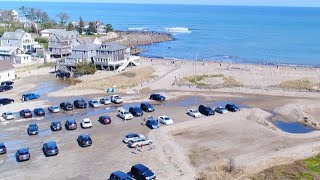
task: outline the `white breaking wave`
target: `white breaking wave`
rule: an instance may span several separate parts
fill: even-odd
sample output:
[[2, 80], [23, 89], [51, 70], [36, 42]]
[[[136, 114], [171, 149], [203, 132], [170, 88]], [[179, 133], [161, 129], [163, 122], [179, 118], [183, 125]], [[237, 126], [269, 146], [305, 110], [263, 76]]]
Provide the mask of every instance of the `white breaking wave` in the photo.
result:
[[138, 27], [134, 28], [128, 28], [129, 31], [148, 31], [148, 29], [143, 27]]
[[172, 33], [191, 33], [191, 30], [189, 28], [183, 27], [174, 27], [170, 28], [165, 28], [166, 31]]

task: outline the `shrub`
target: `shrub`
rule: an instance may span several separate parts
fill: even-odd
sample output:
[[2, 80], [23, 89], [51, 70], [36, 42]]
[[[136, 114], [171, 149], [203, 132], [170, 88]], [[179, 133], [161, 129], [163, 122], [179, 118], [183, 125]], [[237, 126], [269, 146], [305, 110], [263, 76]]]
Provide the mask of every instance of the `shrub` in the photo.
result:
[[81, 62], [77, 64], [76, 67], [76, 72], [80, 74], [86, 75], [91, 74], [95, 74], [96, 70], [96, 68], [94, 64], [86, 62]]

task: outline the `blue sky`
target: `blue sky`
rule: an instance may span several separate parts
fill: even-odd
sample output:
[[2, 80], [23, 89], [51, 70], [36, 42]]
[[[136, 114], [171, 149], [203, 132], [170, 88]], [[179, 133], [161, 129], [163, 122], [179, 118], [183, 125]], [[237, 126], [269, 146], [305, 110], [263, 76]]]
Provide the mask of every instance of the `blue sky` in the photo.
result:
[[247, 6], [245, 5], [254, 6], [288, 6], [309, 7], [320, 7], [320, 0], [132, 0], [79, 0], [0, 0], [1, 1], [20, 1], [25, 2], [30, 1], [49, 2], [47, 1], [62, 2], [93, 2], [114, 3], [137, 3], [158, 4], [191, 4], [212, 5], [242, 5]]

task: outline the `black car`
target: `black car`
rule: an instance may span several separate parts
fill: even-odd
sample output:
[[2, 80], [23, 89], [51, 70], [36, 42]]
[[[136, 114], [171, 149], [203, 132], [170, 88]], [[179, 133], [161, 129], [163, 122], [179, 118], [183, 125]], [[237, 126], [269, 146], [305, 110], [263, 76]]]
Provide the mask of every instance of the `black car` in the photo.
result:
[[49, 141], [51, 142], [44, 143], [42, 148], [43, 152], [46, 157], [50, 156], [54, 156], [58, 154], [59, 152], [59, 150], [56, 144], [57, 143], [53, 141]]
[[155, 109], [151, 104], [147, 102], [143, 102], [143, 104], [142, 102], [140, 107], [143, 111], [148, 112], [153, 112]]
[[1, 86], [6, 86], [4, 85], [11, 86], [15, 83], [11, 81], [3, 81], [5, 82], [1, 82]]
[[29, 109], [25, 109], [20, 111], [20, 116], [23, 118], [32, 118], [32, 113]]
[[39, 133], [39, 129], [37, 124], [35, 123], [30, 123], [28, 128], [27, 131], [28, 135], [37, 135]]
[[67, 120], [65, 124], [65, 128], [68, 130], [73, 130], [77, 129], [77, 124], [75, 120]]
[[60, 72], [56, 74], [56, 77], [63, 78], [70, 78], [71, 76], [71, 74], [67, 72]]
[[34, 110], [34, 114], [37, 116], [45, 116], [45, 110], [42, 108], [37, 108], [35, 109]]
[[50, 127], [52, 131], [58, 131], [62, 130], [62, 126], [61, 121], [55, 121], [51, 123]]
[[240, 111], [240, 108], [234, 104], [228, 104], [225, 106], [225, 110], [226, 109], [231, 112], [236, 112]]
[[215, 113], [215, 112], [211, 107], [204, 105], [200, 105], [198, 109], [200, 113], [207, 116], [214, 115]]
[[9, 98], [0, 98], [0, 106], [6, 105], [14, 103], [14, 100]]
[[149, 99], [157, 101], [164, 101], [167, 99], [165, 97], [160, 94], [151, 94]]
[[6, 145], [5, 147], [4, 143], [0, 143], [0, 156], [2, 154], [6, 154], [7, 152]]
[[102, 115], [104, 116], [100, 116], [98, 121], [103, 124], [106, 125], [107, 124], [111, 124], [111, 120], [110, 116], [106, 115]]
[[77, 141], [79, 145], [79, 146], [83, 147], [87, 147], [92, 145], [92, 141], [91, 137], [87, 134], [83, 134], [79, 136], [78, 137]]
[[60, 108], [66, 111], [72, 111], [74, 107], [72, 103], [68, 102], [64, 102], [60, 103]]
[[140, 107], [134, 106], [136, 107], [131, 107], [130, 106], [129, 111], [133, 116], [138, 117], [143, 116], [143, 112]]
[[25, 148], [24, 148], [17, 150], [15, 155], [16, 157], [17, 162], [27, 161], [31, 158], [30, 157], [29, 149]]
[[152, 180], [156, 179], [156, 175], [147, 167], [141, 164], [137, 164], [131, 167], [131, 175], [134, 179], [139, 180]]
[[0, 92], [8, 91], [13, 89], [13, 87], [8, 85], [1, 85], [0, 88]]
[[74, 107], [80, 109], [88, 108], [87, 107], [87, 102], [82, 99], [77, 99], [79, 100], [75, 100], [74, 103]]

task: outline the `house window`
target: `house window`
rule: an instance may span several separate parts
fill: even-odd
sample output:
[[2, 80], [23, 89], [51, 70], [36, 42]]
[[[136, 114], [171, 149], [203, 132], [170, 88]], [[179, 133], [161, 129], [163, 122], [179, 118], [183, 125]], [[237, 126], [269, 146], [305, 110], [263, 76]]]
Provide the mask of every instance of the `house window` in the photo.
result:
[[8, 77], [10, 77], [10, 73], [8, 73]]
[[9, 41], [11, 40], [7, 40], [7, 43], [11, 42]]
[[115, 60], [118, 61], [118, 57], [116, 55]]

